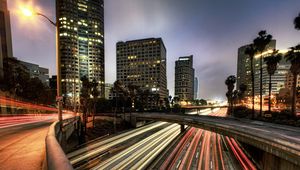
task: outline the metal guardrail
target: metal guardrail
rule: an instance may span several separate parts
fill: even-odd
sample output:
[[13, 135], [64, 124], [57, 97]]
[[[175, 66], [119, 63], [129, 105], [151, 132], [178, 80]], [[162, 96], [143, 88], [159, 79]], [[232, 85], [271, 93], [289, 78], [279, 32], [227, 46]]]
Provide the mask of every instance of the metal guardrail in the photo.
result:
[[74, 117], [69, 119], [63, 120], [62, 124], [57, 121], [53, 123], [50, 127], [45, 141], [46, 145], [46, 157], [47, 169], [50, 170], [57, 170], [61, 169], [66, 170], [73, 170], [73, 168], [68, 159], [62, 148], [61, 144], [63, 141], [68, 139], [74, 131], [74, 130], [79, 129], [80, 118], [78, 117]]

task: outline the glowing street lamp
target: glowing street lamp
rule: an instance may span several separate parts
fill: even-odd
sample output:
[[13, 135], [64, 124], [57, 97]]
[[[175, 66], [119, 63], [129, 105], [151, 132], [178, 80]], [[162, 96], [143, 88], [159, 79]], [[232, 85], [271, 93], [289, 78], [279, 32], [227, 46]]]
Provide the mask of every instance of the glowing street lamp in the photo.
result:
[[31, 10], [27, 8], [23, 8], [21, 9], [24, 16], [29, 17], [33, 16], [33, 12]]
[[[33, 15], [37, 15], [42, 17], [48, 20], [56, 29], [56, 60], [57, 78], [57, 97], [56, 99], [58, 103], [58, 119], [61, 123], [62, 119], [62, 99], [61, 82], [61, 69], [60, 67], [61, 63], [60, 59], [59, 40], [59, 29], [58, 23], [59, 25], [58, 13], [56, 13], [56, 23], [54, 22], [45, 15], [41, 13], [37, 12], [34, 11], [29, 8], [21, 8], [21, 12], [22, 12], [24, 16], [28, 17], [32, 17]], [[56, 11], [58, 11], [57, 9]]]

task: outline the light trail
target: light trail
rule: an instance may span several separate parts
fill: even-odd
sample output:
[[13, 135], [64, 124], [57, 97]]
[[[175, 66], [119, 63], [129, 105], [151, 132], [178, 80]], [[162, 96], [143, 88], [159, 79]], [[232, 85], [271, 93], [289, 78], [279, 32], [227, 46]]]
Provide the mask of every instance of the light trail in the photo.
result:
[[177, 132], [175, 131], [180, 131], [180, 126], [178, 125], [173, 124], [164, 129], [159, 131], [152, 135], [137, 143], [125, 150], [112, 157], [101, 163], [97, 166], [92, 169], [120, 169], [124, 168], [129, 165], [134, 161], [138, 159], [141, 159], [142, 154], [148, 153], [153, 149], [154, 149], [156, 145], [160, 143], [164, 143], [163, 141], [170, 136]]
[[43, 105], [34, 104], [27, 102], [25, 102], [9, 98], [1, 96], [0, 97], [0, 106], [5, 107], [11, 107], [27, 109], [32, 110], [41, 110], [57, 112], [57, 109], [55, 108]]
[[94, 157], [106, 151], [110, 148], [116, 145], [126, 141], [132, 138], [158, 127], [168, 123], [162, 122], [161, 122], [154, 125], [149, 125], [144, 128], [138, 129], [131, 131], [125, 133], [108, 139], [97, 143], [87, 147], [81, 149], [67, 155], [70, 160], [71, 164], [73, 165], [90, 158], [90, 157]]
[[[160, 170], [165, 169], [181, 169], [179, 170], [190, 169], [220, 170], [230, 169], [234, 168], [237, 169], [241, 168], [249, 170], [256, 170], [255, 166], [251, 161], [246, 155], [235, 140], [232, 137], [229, 142], [222, 140], [221, 141], [222, 135], [212, 132], [200, 129], [195, 129], [195, 134], [193, 137], [194, 129], [195, 128], [191, 128], [182, 138], [168, 158], [161, 164]], [[220, 112], [218, 108], [216, 108], [213, 113], [208, 114], [212, 116], [226, 117], [226, 112], [223, 108]], [[225, 162], [224, 158], [224, 154], [229, 154], [227, 155], [232, 159], [238, 160], [233, 162]], [[233, 152], [227, 152], [222, 146], [226, 146], [226, 143], [228, 143], [228, 149]], [[182, 149], [186, 147], [188, 149]], [[169, 159], [173, 159], [172, 161]], [[239, 163], [241, 166], [240, 168]]]
[[175, 155], [172, 161], [171, 162], [170, 167], [167, 169], [172, 169], [175, 165], [176, 160], [178, 159], [183, 150], [185, 146], [191, 138], [192, 136], [192, 135], [196, 129], [197, 128], [191, 128], [189, 131], [191, 132], [187, 135], [185, 135], [185, 139], [184, 141], [177, 151], [175, 153], [175, 149], [171, 155]]
[[191, 128], [181, 139], [180, 141], [173, 151], [164, 162], [162, 166], [161, 165], [160, 170], [164, 170], [167, 169], [169, 164], [175, 160], [174, 157], [176, 157], [177, 153], [179, 153], [181, 149], [182, 147], [183, 149], [183, 147], [187, 141], [189, 137], [192, 133], [193, 131], [191, 130], [195, 128]]
[[[0, 129], [23, 125], [35, 123], [40, 122], [49, 121], [53, 121], [57, 119], [57, 114], [30, 114], [26, 115], [20, 115], [4, 116], [0, 116]], [[70, 114], [64, 114], [63, 117], [64, 119], [72, 117], [72, 115]]]

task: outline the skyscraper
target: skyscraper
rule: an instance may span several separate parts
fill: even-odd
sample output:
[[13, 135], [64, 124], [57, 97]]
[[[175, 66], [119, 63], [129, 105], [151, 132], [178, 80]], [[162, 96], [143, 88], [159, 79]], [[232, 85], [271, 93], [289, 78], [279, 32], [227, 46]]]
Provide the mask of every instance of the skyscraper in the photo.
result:
[[27, 69], [29, 72], [30, 78], [39, 78], [40, 81], [45, 85], [49, 86], [49, 69], [41, 67], [39, 65], [23, 61], [20, 60], [20, 64], [24, 65]]
[[[255, 87], [254, 89], [255, 95], [260, 95], [260, 57], [258, 57], [257, 54], [255, 58], [254, 56], [254, 65], [255, 75], [254, 73], [255, 81]], [[262, 79], [263, 83], [262, 82], [263, 90], [263, 95], [267, 95], [268, 91], [268, 87], [269, 77], [267, 71], [267, 67], [263, 60], [263, 64], [262, 66], [263, 70], [262, 74], [263, 73]], [[266, 46], [265, 51], [266, 54], [263, 54], [263, 58], [264, 57], [268, 56], [271, 51], [272, 53], [272, 50], [276, 49], [276, 40], [273, 40]], [[275, 79], [272, 80], [275, 81]], [[275, 74], [274, 77], [276, 74], [275, 72]]]
[[99, 84], [100, 97], [104, 97], [104, 5], [103, 0], [57, 0], [58, 4], [57, 3], [59, 22], [59, 37], [61, 60], [62, 93], [67, 103], [71, 104], [75, 96], [77, 103], [79, 100], [79, 95], [81, 86], [80, 79], [85, 76], [91, 81], [95, 79]]
[[251, 96], [252, 87], [251, 80], [251, 65], [249, 56], [245, 54], [246, 49], [250, 46], [248, 45], [244, 45], [246, 46], [243, 46], [238, 49], [237, 74], [237, 83], [236, 87], [239, 88], [240, 85], [243, 84], [247, 86], [247, 90], [245, 93], [246, 96]]
[[[237, 73], [237, 90], [241, 84], [245, 84], [247, 86], [247, 90], [245, 93], [246, 96], [251, 96], [252, 87], [251, 78], [251, 65], [249, 56], [245, 54], [245, 51], [249, 45], [241, 46], [238, 50]], [[254, 90], [256, 95], [259, 95], [260, 81], [260, 57], [255, 56], [253, 61], [254, 69], [255, 86]], [[265, 63], [263, 63], [263, 92], [264, 94], [268, 92], [268, 84], [267, 86], [268, 80], [268, 76]], [[267, 46], [265, 51], [267, 52], [276, 48], [276, 40], [272, 40]], [[263, 56], [265, 57], [267, 54]]]
[[10, 15], [7, 6], [7, 0], [0, 0], [0, 78], [4, 77], [3, 76], [3, 61], [4, 59], [9, 57], [13, 57], [12, 47], [11, 32], [10, 19]]
[[175, 97], [180, 97], [178, 98], [182, 101], [186, 101], [186, 100], [190, 101], [194, 99], [194, 79], [195, 81], [194, 72], [195, 72], [193, 66], [193, 55], [189, 56], [179, 57], [179, 58], [175, 63]]
[[118, 42], [116, 51], [117, 59], [117, 80], [121, 81], [126, 85], [134, 85], [144, 90], [149, 90], [150, 93], [159, 94], [160, 101], [164, 101], [164, 99], [168, 97], [167, 85], [166, 70], [166, 49], [162, 39], [160, 38], [147, 38], [149, 39], [144, 39], [128, 41], [124, 42]]
[[199, 88], [198, 85], [199, 87], [198, 83], [198, 79], [199, 78], [195, 77], [194, 82], [194, 98], [195, 100], [198, 99], [198, 90]]

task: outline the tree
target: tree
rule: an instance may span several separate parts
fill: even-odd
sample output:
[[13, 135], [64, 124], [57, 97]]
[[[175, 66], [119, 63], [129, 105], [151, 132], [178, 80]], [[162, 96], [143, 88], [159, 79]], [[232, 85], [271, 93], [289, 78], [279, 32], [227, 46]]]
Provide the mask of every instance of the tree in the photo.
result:
[[262, 83], [263, 69], [262, 64], [263, 66], [263, 57], [262, 55], [265, 50], [266, 50], [266, 46], [270, 43], [272, 39], [272, 35], [268, 34], [267, 33], [265, 30], [263, 30], [258, 33], [258, 37], [253, 40], [253, 43], [258, 52], [260, 52], [260, 116], [262, 116], [262, 112], [263, 100], [262, 93], [263, 87]]
[[293, 75], [293, 79], [292, 94], [293, 95], [292, 100], [292, 115], [293, 113], [296, 117], [296, 95], [297, 75], [300, 74], [300, 44], [298, 45], [290, 48], [290, 52], [289, 50], [285, 56], [287, 62], [288, 60], [291, 64], [290, 70]]
[[271, 110], [271, 93], [272, 85], [271, 78], [273, 74], [274, 76], [276, 69], [277, 71], [277, 66], [280, 61], [281, 61], [282, 57], [282, 55], [278, 53], [278, 50], [274, 50], [272, 54], [269, 56], [264, 58], [264, 61], [267, 65], [267, 71], [269, 75], [269, 98], [268, 109], [270, 114]]
[[298, 15], [294, 20], [294, 25], [295, 29], [300, 30], [300, 12]]
[[137, 97], [137, 93], [138, 87], [132, 84], [129, 84], [128, 86], [128, 90], [131, 103], [130, 108], [131, 106], [130, 111], [132, 110], [132, 107], [135, 107], [131, 104], [135, 103], [137, 102], [135, 102]]
[[204, 99], [200, 99], [199, 101], [201, 105], [207, 105], [207, 101]]
[[95, 127], [95, 121], [96, 107], [97, 99], [100, 93], [99, 92], [98, 87], [98, 83], [94, 78], [90, 85], [91, 89], [91, 94], [93, 97], [93, 124]]
[[248, 46], [245, 51], [245, 54], [249, 56], [251, 69], [250, 68], [251, 73], [251, 77], [252, 91], [251, 90], [252, 94], [252, 118], [254, 118], [255, 111], [254, 108], [255, 102], [254, 97], [255, 99], [255, 95], [254, 88], [255, 90], [254, 74], [253, 63], [254, 57], [257, 52], [257, 50], [254, 46], [253, 44], [252, 44]]
[[247, 89], [247, 85], [243, 84], [240, 84], [239, 89], [239, 95], [238, 93], [239, 100], [242, 100], [244, 97], [244, 95]]
[[116, 109], [115, 107], [114, 122], [114, 131], [116, 134], [116, 123], [117, 111], [120, 104], [121, 107], [121, 103], [122, 104], [124, 108], [124, 104], [127, 99], [125, 99], [125, 96], [127, 96], [129, 92], [125, 86], [122, 81], [118, 80], [116, 81], [115, 81], [113, 86], [113, 90], [116, 94], [115, 98], [116, 100], [115, 105]]
[[234, 86], [235, 82], [236, 84], [236, 77], [233, 75], [229, 76], [225, 81], [226, 86], [227, 85], [228, 92], [227, 90], [226, 96], [228, 100], [228, 114], [230, 115], [232, 112], [233, 106], [234, 92], [233, 94]]
[[83, 131], [85, 134], [86, 130], [87, 118], [87, 113], [89, 104], [90, 92], [90, 84], [89, 79], [85, 76], [81, 78], [82, 86], [80, 96], [80, 102], [82, 106], [83, 118], [83, 129], [84, 127]]

